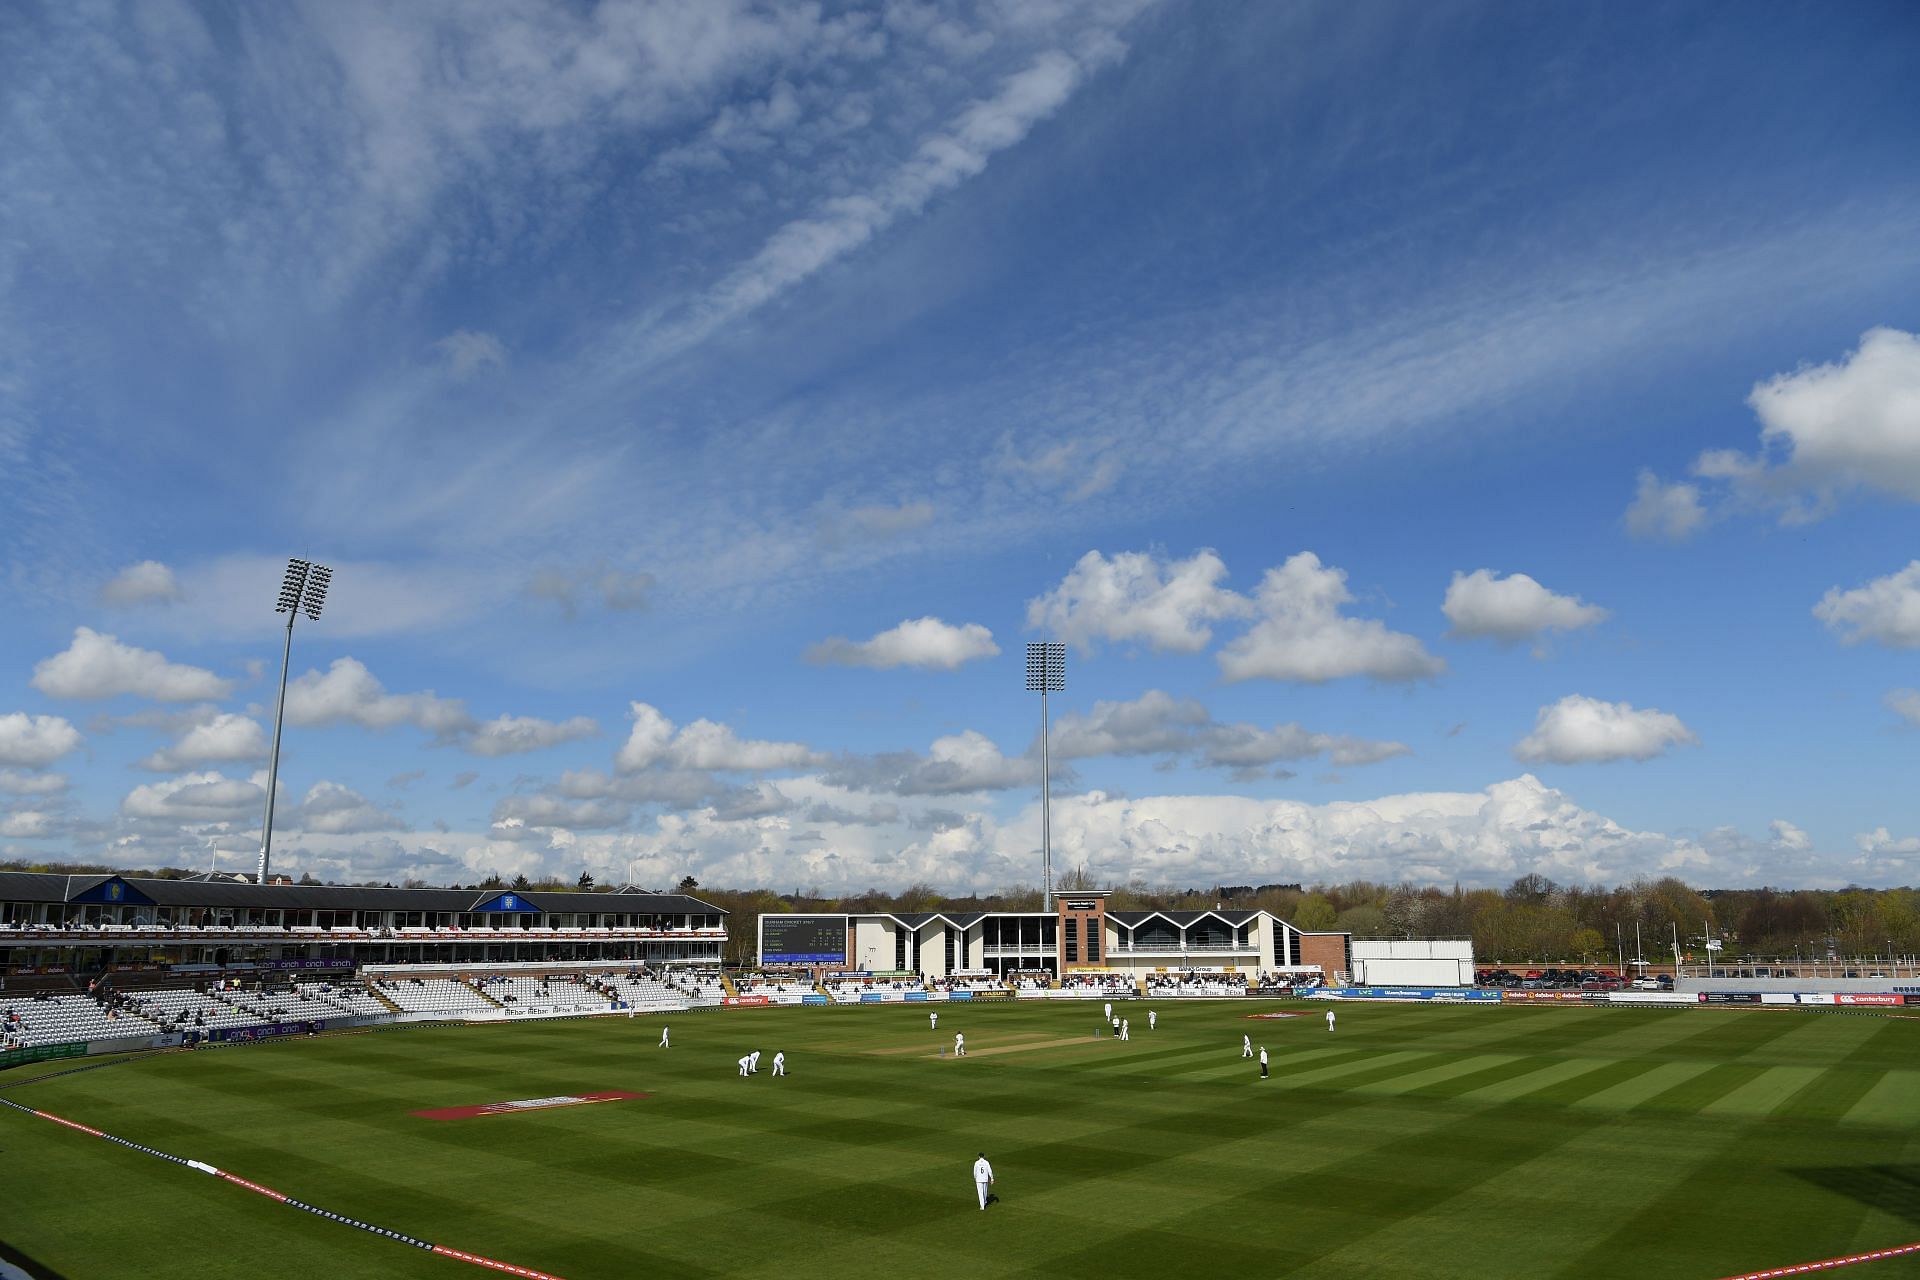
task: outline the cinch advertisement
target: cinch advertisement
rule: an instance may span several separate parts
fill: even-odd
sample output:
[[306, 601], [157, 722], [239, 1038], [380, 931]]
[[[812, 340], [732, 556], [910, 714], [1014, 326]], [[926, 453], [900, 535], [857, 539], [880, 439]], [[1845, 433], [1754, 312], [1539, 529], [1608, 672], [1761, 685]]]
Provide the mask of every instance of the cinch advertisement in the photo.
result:
[[846, 915], [796, 915], [773, 914], [760, 916], [760, 963], [764, 965], [794, 964], [799, 965], [821, 964], [842, 965], [847, 963], [847, 943], [848, 923]]
[[1474, 1003], [1498, 1002], [1502, 996], [1500, 991], [1471, 988], [1420, 989], [1384, 987], [1347, 987], [1333, 988], [1317, 993], [1321, 998]]

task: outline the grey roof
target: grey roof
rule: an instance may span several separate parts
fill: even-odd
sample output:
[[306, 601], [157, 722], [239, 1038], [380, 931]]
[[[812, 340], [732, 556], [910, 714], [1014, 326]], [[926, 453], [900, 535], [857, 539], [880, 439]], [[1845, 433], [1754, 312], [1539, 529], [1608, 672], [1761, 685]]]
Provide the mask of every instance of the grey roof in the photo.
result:
[[[474, 890], [438, 888], [408, 889], [350, 886], [261, 885], [231, 881], [179, 880], [139, 877], [118, 877], [158, 905], [184, 907], [246, 907], [291, 909], [465, 912], [502, 893], [512, 892], [543, 912], [569, 913], [592, 912], [623, 914], [727, 914], [722, 908], [683, 894], [520, 892], [503, 887]], [[102, 874], [68, 876], [44, 873], [0, 872], [0, 901], [31, 902], [65, 902], [114, 876]]]
[[1115, 911], [1111, 910], [1106, 913], [1108, 918], [1116, 923], [1130, 927], [1137, 927], [1156, 917], [1164, 919], [1177, 927], [1187, 927], [1204, 918], [1211, 917], [1235, 927], [1251, 922], [1264, 913], [1258, 910], [1175, 910]]

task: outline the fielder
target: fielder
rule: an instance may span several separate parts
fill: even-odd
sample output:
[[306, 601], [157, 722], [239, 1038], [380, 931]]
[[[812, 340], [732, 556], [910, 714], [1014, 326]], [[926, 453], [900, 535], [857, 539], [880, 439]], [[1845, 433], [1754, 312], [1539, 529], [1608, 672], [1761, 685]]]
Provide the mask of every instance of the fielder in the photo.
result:
[[966, 1056], [964, 1033], [956, 1033], [954, 1040], [954, 1054], [957, 1058]]
[[1334, 1032], [1336, 1019], [1334, 1009], [1328, 1008], [1326, 1016], [1327, 1029], [1329, 1033]]
[[1149, 1010], [1148, 1014], [1149, 1022], [1149, 1028], [1150, 1032], [1155, 1029], [1157, 1021], [1157, 1012], [1153, 1010]]
[[666, 1024], [663, 1024], [659, 1047], [664, 1049], [670, 1047], [669, 1028]]
[[1120, 1022], [1119, 1037], [1121, 1041], [1130, 1041], [1129, 1024], [1129, 1020], [1123, 1018]]
[[772, 1065], [772, 1075], [777, 1077], [787, 1075], [783, 1051], [776, 1051]]
[[751, 1056], [743, 1056], [738, 1062], [739, 1070], [738, 1075], [743, 1078], [747, 1077], [749, 1073], [749, 1068], [751, 1060]]
[[938, 1011], [930, 1011], [929, 1017], [930, 1021], [930, 1030], [937, 1030], [938, 1018]]
[[973, 1176], [976, 1186], [980, 1209], [984, 1212], [990, 1199], [997, 1199], [997, 1196], [991, 1196], [988, 1189], [995, 1181], [992, 1167], [982, 1151], [973, 1167]]
[[1254, 1053], [1250, 1038], [1250, 1034], [1243, 1036], [1243, 1051], [1242, 1055], [1243, 1059], [1254, 1057]]
[[758, 1067], [758, 1062], [761, 1056], [761, 1051], [755, 1050], [749, 1056], [749, 1069], [750, 1073], [757, 1073]]
[[1104, 1015], [1107, 1019], [1111, 1020], [1113, 1016], [1113, 1007], [1110, 1001], [1104, 1004]]

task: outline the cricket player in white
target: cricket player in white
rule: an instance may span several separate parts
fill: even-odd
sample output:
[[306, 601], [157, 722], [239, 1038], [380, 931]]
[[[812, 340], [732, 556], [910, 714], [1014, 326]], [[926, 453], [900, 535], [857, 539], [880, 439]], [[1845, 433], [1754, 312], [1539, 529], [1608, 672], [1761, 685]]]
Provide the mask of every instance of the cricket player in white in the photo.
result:
[[930, 1011], [930, 1030], [937, 1030], [938, 1016], [938, 1011]]
[[973, 1167], [973, 1176], [976, 1186], [981, 1211], [986, 1210], [989, 1194], [989, 1187], [995, 1182], [992, 1167], [982, 1151]]
[[759, 1059], [761, 1055], [761, 1051], [755, 1050], [749, 1056], [749, 1071], [752, 1073], [757, 1073]]
[[1107, 1019], [1111, 1020], [1113, 1016], [1113, 1007], [1111, 1002], [1107, 1002], [1104, 1006], [1104, 1015]]
[[1268, 1065], [1268, 1053], [1266, 1048], [1263, 1044], [1259, 1051], [1260, 1077], [1263, 1079], [1268, 1078], [1269, 1074]]
[[663, 1024], [661, 1037], [658, 1048], [666, 1048], [670, 1047], [669, 1031], [669, 1025]]
[[963, 1033], [955, 1033], [954, 1053], [956, 1057], [965, 1057], [965, 1042]]
[[776, 1051], [772, 1065], [772, 1076], [782, 1076], [786, 1075], [784, 1051]]
[[1330, 1033], [1334, 1031], [1335, 1027], [1335, 1012], [1329, 1008], [1326, 1014], [1327, 1029]]
[[1243, 1058], [1250, 1058], [1254, 1056], [1254, 1052], [1251, 1042], [1250, 1035], [1243, 1035]]
[[1149, 1010], [1149, 1030], [1151, 1031], [1155, 1029], [1157, 1021], [1157, 1012], [1153, 1010]]
[[749, 1074], [749, 1066], [752, 1058], [749, 1055], [738, 1060], [739, 1070], [739, 1076], [743, 1078]]
[[1126, 1041], [1130, 1040], [1129, 1027], [1129, 1020], [1122, 1018], [1120, 1024], [1120, 1031], [1119, 1036], [1122, 1041]]

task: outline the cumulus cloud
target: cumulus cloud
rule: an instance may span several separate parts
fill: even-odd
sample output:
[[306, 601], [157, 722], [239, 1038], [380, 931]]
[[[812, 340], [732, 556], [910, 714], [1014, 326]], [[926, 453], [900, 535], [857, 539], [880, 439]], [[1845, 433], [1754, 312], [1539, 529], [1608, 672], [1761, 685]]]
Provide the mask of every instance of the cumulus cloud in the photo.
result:
[[1920, 727], [1920, 690], [1902, 688], [1889, 691], [1884, 698], [1885, 704], [1911, 726]]
[[10, 769], [0, 769], [0, 794], [45, 796], [57, 794], [68, 789], [69, 780], [65, 774], [38, 772], [26, 772]]
[[201, 668], [169, 662], [162, 654], [121, 643], [116, 637], [78, 626], [68, 649], [36, 664], [31, 684], [49, 697], [68, 699], [105, 699], [125, 694], [169, 703], [221, 698], [229, 694], [232, 684]]
[[409, 724], [445, 742], [473, 731], [477, 726], [460, 699], [441, 698], [431, 691], [391, 695], [363, 664], [350, 656], [334, 660], [326, 672], [308, 671], [288, 684], [284, 714], [289, 723], [310, 726], [350, 723], [373, 730], [382, 730]]
[[[1762, 453], [1722, 469], [1742, 484], [1776, 491], [1787, 486], [1812, 491], [1818, 500], [1852, 488], [1872, 489], [1911, 501], [1920, 501], [1920, 335], [1882, 326], [1865, 332], [1857, 349], [1838, 362], [1802, 368], [1756, 385], [1747, 400], [1762, 423]], [[1708, 465], [1718, 455], [1702, 455]]]
[[1573, 630], [1595, 625], [1609, 616], [1607, 609], [1585, 603], [1575, 596], [1555, 594], [1526, 573], [1515, 573], [1503, 578], [1485, 567], [1470, 574], [1455, 572], [1441, 607], [1452, 625], [1451, 634], [1460, 638], [1489, 637], [1509, 644], [1531, 639], [1548, 630]]
[[265, 795], [264, 778], [259, 781], [228, 778], [218, 771], [206, 771], [136, 786], [122, 801], [121, 812], [130, 818], [164, 820], [180, 822], [219, 822], [244, 821], [250, 816], [257, 819], [264, 808]]
[[1085, 554], [1054, 590], [1029, 602], [1026, 619], [1029, 629], [1045, 632], [1084, 651], [1093, 651], [1097, 641], [1144, 645], [1153, 650], [1185, 653], [1200, 652], [1212, 640], [1211, 622], [1249, 614], [1251, 608], [1245, 598], [1218, 585], [1227, 572], [1224, 562], [1212, 550], [1202, 550], [1186, 560], [1166, 560], [1145, 552], [1121, 552], [1109, 558], [1094, 550]]
[[1702, 492], [1698, 486], [1682, 482], [1664, 482], [1650, 470], [1642, 469], [1638, 476], [1635, 498], [1625, 512], [1624, 520], [1628, 533], [1637, 538], [1678, 542], [1687, 539], [1709, 522], [1709, 514], [1702, 501]]
[[83, 740], [78, 730], [63, 717], [13, 712], [0, 716], [0, 764], [39, 769], [79, 747]]
[[930, 616], [903, 622], [864, 641], [857, 642], [835, 636], [810, 647], [804, 655], [809, 663], [889, 669], [905, 666], [929, 670], [953, 670], [970, 661], [995, 656], [1001, 652], [987, 627], [972, 623], [955, 626]]
[[317, 834], [344, 835], [404, 829], [405, 825], [398, 816], [371, 803], [367, 798], [343, 784], [322, 780], [311, 787], [299, 805], [286, 814], [286, 824], [291, 829]]
[[1272, 764], [1325, 756], [1336, 766], [1359, 766], [1411, 753], [1406, 744], [1310, 731], [1293, 722], [1267, 729], [1249, 723], [1218, 723], [1204, 706], [1193, 699], [1177, 699], [1159, 690], [1150, 690], [1133, 701], [1098, 701], [1090, 712], [1062, 715], [1054, 731], [1052, 750], [1061, 760], [1106, 755], [1193, 755], [1203, 766], [1230, 768], [1243, 777]]
[[268, 755], [268, 743], [261, 725], [251, 717], [222, 713], [203, 723], [192, 726], [173, 744], [139, 761], [139, 767], [160, 772], [179, 772], [212, 763], [261, 760]]
[[1811, 837], [1794, 823], [1783, 819], [1776, 819], [1771, 822], [1769, 828], [1772, 843], [1785, 852], [1805, 852], [1812, 849]]
[[1379, 621], [1345, 616], [1340, 607], [1352, 601], [1343, 570], [1322, 564], [1312, 552], [1300, 552], [1267, 573], [1255, 598], [1261, 618], [1249, 631], [1228, 644], [1218, 658], [1223, 675], [1230, 681], [1260, 678], [1316, 683], [1360, 675], [1380, 681], [1410, 681], [1439, 675], [1446, 670], [1445, 661], [1430, 654], [1415, 636], [1393, 632]]
[[1920, 560], [1915, 560], [1902, 570], [1852, 590], [1830, 589], [1813, 609], [1814, 614], [1839, 636], [1843, 644], [1854, 645], [1868, 639], [1893, 648], [1920, 648]]
[[128, 607], [142, 604], [170, 602], [181, 598], [182, 593], [170, 568], [164, 563], [148, 560], [129, 565], [121, 570], [100, 589], [101, 602], [111, 606]]
[[0, 813], [0, 837], [28, 839], [43, 838], [57, 833], [54, 815], [36, 810], [15, 810], [10, 812]]
[[882, 753], [870, 756], [846, 757], [827, 768], [820, 777], [830, 785], [856, 791], [881, 791], [903, 796], [950, 795], [987, 792], [1038, 784], [1040, 772], [1037, 760], [1006, 757], [992, 740], [977, 731], [969, 730], [935, 739], [925, 756], [912, 752]]
[[1516, 746], [1514, 756], [1524, 762], [1570, 764], [1604, 762], [1625, 759], [1645, 761], [1663, 754], [1673, 745], [1698, 745], [1698, 739], [1676, 715], [1653, 709], [1639, 710], [1626, 703], [1611, 703], [1579, 695], [1569, 695], [1556, 703], [1540, 709], [1533, 732]]
[[597, 722], [588, 717], [578, 716], [557, 722], [526, 716], [503, 715], [479, 725], [463, 743], [464, 749], [476, 755], [492, 757], [531, 752], [597, 735], [600, 731]]
[[799, 768], [822, 762], [825, 758], [802, 743], [741, 739], [726, 725], [701, 718], [677, 730], [673, 722], [648, 703], [636, 701], [631, 704], [633, 725], [627, 741], [616, 754], [616, 766], [627, 773], [656, 768], [697, 771], [746, 772]]

